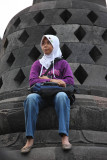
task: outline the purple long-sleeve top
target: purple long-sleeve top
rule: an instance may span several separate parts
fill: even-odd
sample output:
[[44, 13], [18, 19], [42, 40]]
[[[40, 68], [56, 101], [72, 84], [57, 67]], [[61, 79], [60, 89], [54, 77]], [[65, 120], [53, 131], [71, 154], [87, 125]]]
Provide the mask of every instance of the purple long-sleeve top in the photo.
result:
[[[57, 62], [54, 65], [54, 73], [55, 77], [52, 78], [54, 79], [58, 79], [62, 80], [67, 84], [71, 84], [73, 85], [74, 83], [73, 74], [71, 69], [70, 66], [66, 60], [61, 60]], [[29, 79], [29, 85], [31, 86], [36, 83], [47, 82], [51, 81], [49, 80], [51, 79], [39, 79], [39, 77], [42, 65], [40, 64], [39, 60], [38, 60], [34, 62], [31, 68]], [[48, 72], [47, 77], [48, 75], [51, 76], [53, 75], [53, 68]], [[43, 69], [42, 75], [46, 72], [46, 68], [44, 66]]]

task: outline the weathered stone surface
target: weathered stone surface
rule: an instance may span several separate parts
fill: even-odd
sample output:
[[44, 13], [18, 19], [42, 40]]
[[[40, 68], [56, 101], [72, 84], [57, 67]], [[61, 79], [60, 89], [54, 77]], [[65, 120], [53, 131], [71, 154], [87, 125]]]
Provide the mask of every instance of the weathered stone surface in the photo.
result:
[[[69, 132], [69, 139], [73, 146], [81, 145], [82, 146], [98, 146], [100, 147], [105, 146], [106, 148], [107, 142], [107, 136], [106, 132], [99, 131], [85, 130], [72, 130], [72, 128]], [[58, 133], [58, 130], [37, 130], [35, 133], [34, 149], [35, 148], [42, 147], [57, 146], [61, 147], [61, 138]], [[23, 146], [26, 141], [25, 134], [25, 132], [17, 132], [19, 133], [14, 133], [2, 135], [0, 135], [0, 148], [4, 147], [8, 147], [12, 149], [19, 149]]]
[[12, 150], [8, 151], [9, 150], [5, 151], [0, 151], [2, 152], [1, 156], [6, 158], [4, 160], [8, 157], [9, 160], [11, 159], [12, 160], [12, 159], [16, 160], [18, 159], [23, 160], [21, 159], [26, 160], [34, 159], [39, 160], [39, 159], [44, 160], [61, 160], [59, 159], [66, 160], [70, 159], [75, 160], [81, 160], [83, 159], [88, 160], [92, 160], [92, 159], [96, 160], [100, 159], [98, 160], [106, 160], [107, 156], [107, 149], [103, 147], [89, 147], [75, 146], [71, 151], [67, 152], [61, 151], [63, 150], [57, 147], [50, 147], [40, 148], [32, 149], [32, 153], [31, 151], [30, 153], [26, 155], [23, 155], [19, 152], [21, 151], [10, 151]]
[[[107, 111], [107, 98], [98, 97], [96, 96], [76, 95], [76, 100], [75, 104], [71, 106], [70, 128], [70, 129], [85, 130], [103, 131], [107, 131], [107, 117], [106, 119]], [[1, 110], [0, 108], [0, 134], [4, 134], [13, 132], [24, 131], [25, 129], [24, 118], [23, 101], [25, 100], [26, 96], [22, 96], [24, 97], [9, 98], [11, 99], [3, 100], [0, 103]], [[51, 106], [52, 105], [47, 103], [47, 106], [43, 109], [40, 112], [38, 117], [37, 126], [37, 130], [59, 129], [58, 128], [58, 122], [56, 114], [54, 109], [55, 108]]]
[[82, 0], [80, 1], [85, 1], [94, 3], [98, 4], [103, 5], [105, 6], [106, 4], [105, 0]]
[[[81, 0], [81, 1], [85, 1], [94, 3], [102, 5], [104, 5], [105, 7], [106, 3], [105, 5], [105, 0]], [[40, 2], [39, 3], [41, 2], [49, 1], [51, 0], [33, 0], [33, 4]], [[54, 1], [56, 0], [52, 0], [50, 1]], [[57, 0], [59, 1], [61, 0]], [[72, 0], [68, 0], [70, 1]], [[76, 0], [76, 1], [77, 1], [78, 0]], [[79, 1], [80, 1], [80, 0], [79, 0]]]

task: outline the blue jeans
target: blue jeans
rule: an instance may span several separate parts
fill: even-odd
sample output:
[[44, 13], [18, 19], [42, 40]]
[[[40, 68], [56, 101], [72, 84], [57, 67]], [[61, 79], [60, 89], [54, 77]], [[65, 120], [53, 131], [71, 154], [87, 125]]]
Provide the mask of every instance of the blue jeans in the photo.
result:
[[[32, 136], [34, 139], [34, 133], [36, 129], [36, 125], [37, 119], [39, 112], [40, 109], [44, 107], [45, 101], [39, 94], [33, 93], [31, 94], [29, 94], [24, 102], [24, 108], [25, 120], [26, 136]], [[54, 103], [54, 105], [58, 119], [59, 123], [59, 135], [64, 134], [68, 136], [69, 128], [70, 112], [70, 101], [66, 93], [62, 92], [58, 92], [60, 93], [57, 93], [53, 99]]]

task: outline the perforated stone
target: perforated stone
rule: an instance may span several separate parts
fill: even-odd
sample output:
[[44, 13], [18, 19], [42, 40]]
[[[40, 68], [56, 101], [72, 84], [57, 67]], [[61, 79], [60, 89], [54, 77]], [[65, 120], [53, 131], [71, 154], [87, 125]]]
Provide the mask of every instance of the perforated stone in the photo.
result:
[[74, 33], [78, 40], [81, 41], [84, 37], [86, 34], [85, 30], [80, 26]]
[[107, 74], [105, 77], [106, 81], [107, 79]]
[[2, 77], [0, 79], [0, 88], [1, 88], [3, 84]]
[[64, 59], [67, 59], [70, 55], [72, 52], [65, 43], [61, 48], [62, 54]]
[[98, 17], [95, 12], [91, 11], [87, 16], [93, 24], [94, 22], [95, 24], [95, 22], [98, 18]]
[[102, 37], [104, 40], [105, 41], [107, 42], [107, 29], [106, 29], [103, 34]]
[[4, 43], [4, 48], [6, 49], [8, 45], [8, 42], [9, 44], [7, 37]]
[[86, 79], [88, 76], [87, 72], [86, 72], [82, 66], [80, 65], [76, 70], [74, 73], [75, 76], [80, 83], [81, 84], [83, 84]]
[[99, 60], [102, 55], [98, 48], [95, 46], [94, 46], [89, 53], [90, 57], [92, 58], [94, 62], [98, 62], [96, 61]]
[[69, 10], [64, 10], [60, 15], [60, 16], [63, 20], [65, 23], [69, 20], [72, 15], [71, 12], [67, 11]]
[[28, 56], [34, 61], [38, 59], [38, 58], [41, 54], [36, 47], [33, 47]]
[[56, 35], [57, 34], [56, 31], [51, 27], [53, 26], [49, 27], [50, 28], [46, 30], [44, 34], [49, 34]]
[[25, 76], [22, 70], [23, 69], [20, 69], [14, 79], [17, 83], [18, 84], [20, 85], [26, 77]]
[[21, 22], [20, 18], [21, 17], [17, 18], [13, 25], [14, 25], [15, 28], [17, 28]]
[[11, 66], [15, 60], [15, 58], [13, 54], [14, 53], [11, 53], [8, 58], [7, 61], [8, 65]]
[[35, 21], [39, 24], [44, 18], [44, 16], [42, 12], [41, 11], [38, 13], [37, 14], [34, 18]]
[[20, 42], [25, 43], [29, 37], [28, 33], [27, 33], [25, 29], [19, 38], [18, 37], [19, 41], [22, 41]]

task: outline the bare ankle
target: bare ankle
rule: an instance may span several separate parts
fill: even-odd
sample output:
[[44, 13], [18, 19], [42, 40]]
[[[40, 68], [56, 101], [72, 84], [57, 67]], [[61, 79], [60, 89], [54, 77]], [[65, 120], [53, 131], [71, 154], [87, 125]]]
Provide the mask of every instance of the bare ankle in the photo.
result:
[[68, 136], [64, 135], [63, 134], [62, 139], [64, 139], [68, 140], [69, 139]]
[[24, 146], [32, 146], [34, 142], [34, 141], [33, 137], [27, 137], [26, 145]]
[[65, 135], [63, 135], [62, 138], [62, 144], [69, 144], [69, 137]]

